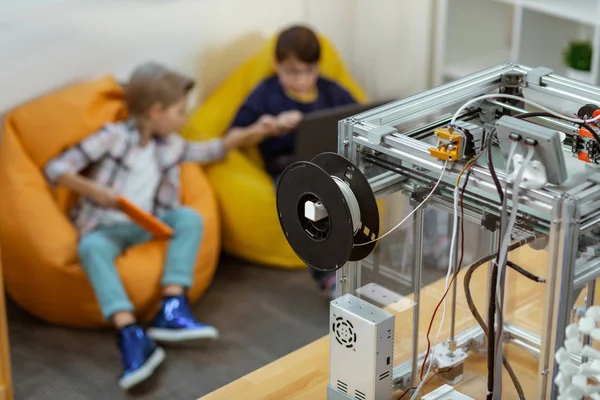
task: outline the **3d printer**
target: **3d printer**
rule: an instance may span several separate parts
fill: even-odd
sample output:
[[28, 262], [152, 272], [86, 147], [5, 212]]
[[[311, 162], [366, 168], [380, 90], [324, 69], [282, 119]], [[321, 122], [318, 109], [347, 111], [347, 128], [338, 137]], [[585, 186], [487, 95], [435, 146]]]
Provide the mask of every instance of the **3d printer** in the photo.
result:
[[[600, 398], [600, 354], [594, 347], [594, 340], [600, 340], [600, 308], [594, 305], [595, 282], [600, 273], [598, 252], [600, 213], [600, 140], [598, 136], [600, 88], [558, 76], [550, 70], [508, 63], [339, 122], [339, 154], [321, 154], [310, 162], [296, 162], [283, 173], [276, 192], [280, 223], [293, 249], [312, 269], [337, 270], [338, 298], [331, 303], [330, 332], [331, 337], [329, 399], [390, 399], [395, 388], [407, 399], [422, 395], [430, 374], [443, 373], [446, 384], [426, 395], [423, 399], [500, 399], [509, 389], [520, 398], [551, 399]], [[413, 233], [410, 299], [387, 287], [396, 279], [392, 273], [380, 274], [379, 285], [365, 285], [364, 276], [375, 271], [369, 260], [380, 241], [408, 223]], [[435, 207], [449, 212], [454, 223], [446, 278], [438, 293], [426, 293], [423, 279], [424, 208]], [[509, 320], [507, 273], [509, 269], [539, 286], [540, 294], [522, 302], [539, 302], [539, 308], [530, 309], [523, 320], [540, 318], [537, 332]], [[509, 253], [526, 245], [545, 252], [548, 260], [542, 278], [510, 260]], [[464, 223], [479, 225], [490, 249], [478, 259], [464, 264]], [[409, 197], [413, 210], [398, 223], [382, 220], [377, 201], [398, 194]], [[508, 360], [507, 349], [525, 349], [534, 372], [527, 381]], [[468, 290], [473, 271], [489, 262], [484, 293], [473, 293]], [[449, 330], [432, 341], [433, 312], [445, 315], [448, 300]], [[470, 372], [469, 361], [484, 354], [485, 376], [462, 386]], [[485, 315], [474, 306], [477, 295], [485, 304]], [[458, 280], [464, 280], [465, 299], [458, 295]], [[432, 307], [426, 307], [426, 296], [439, 296]], [[503, 382], [502, 370], [506, 370], [514, 386]], [[422, 322], [431, 320], [425, 342]], [[584, 305], [576, 304], [585, 291]]]

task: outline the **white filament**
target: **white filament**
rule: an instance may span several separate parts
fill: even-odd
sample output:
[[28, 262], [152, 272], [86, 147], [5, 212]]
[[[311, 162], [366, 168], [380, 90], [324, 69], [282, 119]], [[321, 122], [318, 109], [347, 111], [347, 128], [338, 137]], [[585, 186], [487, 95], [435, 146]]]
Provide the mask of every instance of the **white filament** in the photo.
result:
[[352, 190], [345, 181], [338, 177], [332, 175], [332, 178], [339, 188], [342, 194], [349, 209], [352, 221], [353, 228], [353, 232], [356, 233], [362, 226], [360, 209], [358, 201], [355, 196]]

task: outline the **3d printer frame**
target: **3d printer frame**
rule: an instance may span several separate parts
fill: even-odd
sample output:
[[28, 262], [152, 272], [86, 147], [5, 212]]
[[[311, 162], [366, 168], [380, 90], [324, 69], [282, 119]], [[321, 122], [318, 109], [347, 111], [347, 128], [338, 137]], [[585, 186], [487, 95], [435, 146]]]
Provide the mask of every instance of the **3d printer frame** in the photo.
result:
[[[399, 191], [417, 199], [433, 186], [442, 172], [443, 163], [430, 155], [431, 144], [423, 140], [433, 134], [434, 129], [448, 125], [454, 113], [468, 101], [482, 95], [494, 93], [512, 93], [524, 96], [555, 110], [558, 105], [568, 103], [574, 107], [590, 103], [600, 105], [600, 88], [558, 76], [546, 68], [532, 68], [513, 63], [507, 63], [436, 88], [374, 109], [339, 122], [338, 152], [362, 170], [369, 166], [385, 167], [385, 171], [369, 177], [369, 183], [377, 199]], [[587, 304], [592, 305], [595, 281], [600, 275], [600, 258], [577, 259], [580, 238], [600, 224], [600, 182], [596, 167], [582, 168], [578, 176], [561, 187], [547, 187], [537, 190], [523, 190], [519, 200], [519, 228], [547, 236], [548, 264], [541, 336], [511, 324], [504, 325], [505, 339], [525, 348], [539, 357], [538, 395], [540, 399], [555, 399], [558, 393], [553, 380], [559, 370], [553, 355], [562, 346], [572, 307], [582, 289], [588, 288]], [[474, 166], [465, 194], [464, 219], [482, 224], [492, 216], [500, 216], [500, 201], [489, 170], [483, 166]], [[394, 367], [394, 382], [409, 378], [413, 385], [417, 380], [417, 372], [424, 355], [418, 353], [419, 301], [423, 263], [423, 207], [414, 214], [415, 252], [412, 283], [415, 303], [412, 341], [413, 359]], [[482, 101], [458, 117], [468, 119], [476, 118], [483, 124], [493, 124], [499, 112], [526, 112], [524, 105], [499, 98]], [[438, 190], [426, 204], [452, 212], [453, 192], [458, 175], [466, 161], [458, 160], [443, 176], [442, 184], [448, 190]], [[337, 271], [338, 296], [348, 293], [355, 294], [361, 283], [361, 261], [349, 262]], [[455, 331], [455, 307], [451, 306], [450, 339], [459, 347], [465, 347], [484, 336], [479, 325], [459, 333]], [[575, 138], [579, 128], [574, 124], [546, 118], [546, 122]], [[494, 399], [501, 398], [501, 380], [502, 366], [497, 365]], [[490, 250], [497, 250], [498, 230], [493, 231], [490, 241]], [[498, 178], [505, 183], [504, 171], [499, 168]], [[565, 158], [572, 157], [571, 149], [565, 146]], [[453, 306], [456, 299], [456, 280], [452, 297]], [[513, 204], [508, 200], [509, 212]]]

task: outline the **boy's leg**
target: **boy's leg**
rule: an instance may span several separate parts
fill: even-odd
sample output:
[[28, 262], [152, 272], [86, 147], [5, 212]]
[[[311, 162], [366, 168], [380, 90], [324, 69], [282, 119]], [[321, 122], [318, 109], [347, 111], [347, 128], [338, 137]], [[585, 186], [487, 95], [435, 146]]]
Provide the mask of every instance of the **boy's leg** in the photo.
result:
[[166, 213], [161, 219], [173, 229], [174, 234], [169, 243], [165, 263], [165, 267], [162, 280], [162, 287], [175, 286], [179, 286], [185, 289], [189, 289], [193, 282], [194, 271], [199, 251], [200, 245], [204, 232], [204, 223], [202, 217], [193, 209], [186, 207], [179, 207]]
[[218, 332], [214, 327], [200, 323], [195, 319], [185, 292], [190, 288], [193, 282], [194, 271], [201, 241], [204, 233], [204, 225], [202, 217], [193, 209], [186, 207], [179, 207], [164, 214], [161, 219], [173, 229], [174, 235], [169, 241], [162, 280], [163, 291], [164, 297], [159, 312], [153, 320], [148, 332], [155, 340], [166, 341], [179, 341], [203, 338], [218, 338]]
[[119, 329], [118, 340], [123, 366], [123, 372], [119, 380], [119, 385], [124, 389], [128, 389], [149, 378], [165, 358], [165, 354], [144, 331], [136, 322], [133, 313], [134, 309], [126, 294], [114, 263], [115, 259], [128, 247], [144, 239], [144, 233], [137, 226], [126, 224], [113, 227], [101, 228], [84, 236], [80, 241], [78, 250], [81, 263], [93, 287], [104, 317], [111, 321]]
[[111, 321], [114, 315], [120, 313], [133, 313], [134, 309], [129, 300], [115, 266], [115, 259], [124, 252], [130, 242], [129, 238], [132, 234], [133, 226], [123, 225], [124, 226], [100, 228], [83, 236], [79, 242], [78, 253], [81, 264], [87, 275], [93, 288], [103, 315], [106, 319]]
[[336, 293], [336, 272], [329, 272], [319, 271], [310, 267], [308, 267], [313, 278], [317, 282], [319, 286], [327, 295], [332, 301], [335, 297]]

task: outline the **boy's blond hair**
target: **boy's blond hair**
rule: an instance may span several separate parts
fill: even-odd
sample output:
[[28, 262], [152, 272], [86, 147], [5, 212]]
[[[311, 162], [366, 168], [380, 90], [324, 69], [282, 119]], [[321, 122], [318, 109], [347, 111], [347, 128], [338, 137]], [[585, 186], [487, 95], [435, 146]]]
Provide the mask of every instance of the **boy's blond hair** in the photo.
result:
[[195, 85], [194, 80], [155, 62], [147, 62], [136, 68], [132, 74], [125, 88], [125, 98], [130, 115], [143, 117], [154, 104], [159, 103], [166, 109], [183, 98], [192, 90]]

